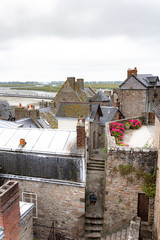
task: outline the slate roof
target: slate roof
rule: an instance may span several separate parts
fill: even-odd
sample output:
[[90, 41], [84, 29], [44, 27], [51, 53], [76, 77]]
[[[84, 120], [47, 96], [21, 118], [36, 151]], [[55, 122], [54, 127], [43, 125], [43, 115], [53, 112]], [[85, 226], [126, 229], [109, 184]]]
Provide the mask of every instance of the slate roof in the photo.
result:
[[89, 100], [92, 102], [110, 102], [111, 101], [110, 97], [105, 94], [102, 90], [100, 90]]
[[38, 128], [38, 127], [31, 118], [22, 118], [24, 119], [16, 120], [15, 123], [20, 124], [23, 126], [21, 127], [28, 128]]
[[137, 74], [137, 76], [136, 76], [133, 74], [131, 74], [125, 81], [121, 83], [119, 87], [121, 88], [130, 77], [134, 77], [138, 81], [147, 88], [152, 87], [154, 87], [154, 85], [157, 81], [158, 84], [157, 85], [158, 87], [160, 83], [159, 82], [159, 78], [158, 76], [154, 76], [151, 74]]
[[77, 118], [82, 117], [86, 118], [88, 117], [89, 109], [89, 105], [87, 103], [83, 104], [79, 103], [61, 103], [61, 104], [56, 115], [56, 117], [62, 117]]
[[44, 128], [50, 128], [55, 129], [53, 128], [58, 128], [58, 123], [56, 119], [55, 118], [57, 111], [57, 110], [51, 107], [46, 107], [48, 108], [40, 108], [39, 110], [40, 116], [40, 120], [38, 120], [38, 123]]
[[[65, 117], [66, 118], [77, 118], [82, 117], [86, 119], [87, 118], [91, 120], [92, 121], [94, 120], [96, 115], [97, 111], [99, 111], [99, 114], [102, 115], [101, 108], [100, 110], [99, 104], [91, 104], [91, 114], [90, 111], [90, 104], [86, 103], [82, 104], [83, 103], [61, 103], [61, 104], [58, 110], [56, 117], [57, 118]], [[90, 117], [89, 115], [90, 113]]]
[[94, 90], [90, 87], [86, 88], [84, 88], [85, 93], [86, 93], [88, 98], [92, 98], [95, 94]]
[[123, 116], [121, 117], [125, 117], [121, 112], [118, 107], [113, 107], [101, 106], [101, 111], [102, 109], [103, 116], [101, 117], [100, 118], [99, 124], [102, 126], [105, 126], [106, 121], [107, 122], [111, 122], [113, 118], [117, 112], [117, 111]]

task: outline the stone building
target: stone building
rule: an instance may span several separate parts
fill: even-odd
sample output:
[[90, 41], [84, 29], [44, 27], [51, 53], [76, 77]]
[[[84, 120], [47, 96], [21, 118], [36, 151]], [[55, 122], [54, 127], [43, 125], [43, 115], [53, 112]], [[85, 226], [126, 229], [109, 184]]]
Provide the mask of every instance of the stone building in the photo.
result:
[[102, 90], [99, 90], [90, 100], [90, 102], [95, 103], [97, 103], [101, 105], [102, 106], [112, 106], [112, 101], [109, 95], [108, 97]]
[[[134, 70], [130, 69], [127, 72], [127, 78], [119, 87], [119, 89], [115, 89], [114, 92], [118, 94], [118, 98], [116, 103], [117, 105], [125, 116], [127, 117], [142, 116], [142, 112], [147, 112], [152, 113], [154, 108], [158, 105], [159, 105], [160, 99], [160, 85], [159, 78], [158, 76], [154, 76], [151, 74], [137, 74], [137, 71], [138, 72], [136, 68], [132, 69]], [[152, 118], [154, 114], [150, 114], [150, 118]]]
[[95, 94], [95, 93], [92, 88], [85, 88], [84, 85], [84, 80], [82, 79], [77, 79], [77, 82], [74, 77], [68, 77], [66, 81], [65, 81], [63, 85], [58, 92], [53, 100], [53, 102], [52, 104], [55, 109], [58, 109], [60, 105], [60, 102], [81, 102], [79, 103], [89, 102], [89, 99], [93, 97]]
[[[152, 231], [152, 227], [154, 216], [154, 197], [149, 198], [145, 196], [144, 188], [141, 187], [145, 184], [145, 177], [153, 176], [154, 172], [156, 168], [157, 154], [157, 150], [154, 146], [146, 147], [140, 147], [137, 140], [137, 145], [133, 148], [129, 146], [120, 146], [116, 145], [114, 138], [110, 134], [110, 123], [106, 123], [107, 149], [107, 156], [105, 172], [106, 181], [105, 188], [104, 218], [104, 234], [113, 233], [121, 229], [126, 228], [129, 223], [131, 219], [138, 215], [141, 219], [141, 233], [143, 237], [147, 234], [147, 239], [151, 239]], [[128, 118], [124, 120], [120, 120], [117, 122], [123, 123], [127, 122]], [[135, 131], [131, 133], [136, 134], [136, 130], [131, 130], [129, 131]], [[143, 139], [146, 137], [143, 133]], [[145, 128], [150, 127], [151, 126], [146, 126]]]
[[33, 203], [19, 202], [19, 191], [18, 182], [16, 181], [10, 180], [12, 181], [7, 181], [5, 184], [0, 187], [0, 239], [5, 240], [11, 240], [9, 239], [16, 240], [20, 239], [23, 240], [33, 240], [33, 217], [32, 219], [33, 213]]
[[154, 239], [160, 239], [160, 105], [154, 109], [156, 117], [155, 117], [156, 139], [155, 143], [158, 150], [157, 170], [157, 174], [156, 189], [155, 204], [154, 221]]
[[103, 116], [100, 117], [99, 122], [99, 139], [100, 143], [99, 141], [100, 146], [103, 146], [104, 148], [104, 142], [105, 128], [105, 124], [108, 122], [114, 121], [125, 118], [125, 117], [122, 113], [118, 107], [101, 106], [101, 109]]
[[53, 230], [55, 234], [60, 234], [64, 236], [79, 237], [84, 234], [85, 194], [86, 172], [86, 160], [85, 137], [85, 128], [82, 122], [80, 122], [77, 127], [76, 131], [67, 130], [29, 129], [17, 128], [19, 129], [0, 129], [0, 160], [1, 172], [0, 177], [4, 179], [13, 179], [19, 182], [20, 199], [26, 202], [30, 202], [34, 203], [33, 214], [33, 223], [34, 237], [38, 239], [47, 239]]
[[102, 116], [102, 112], [99, 104], [91, 103], [61, 103], [57, 113], [56, 118], [58, 121], [58, 128], [61, 129], [70, 129], [75, 130], [76, 128], [78, 118], [86, 119], [85, 120], [85, 126], [86, 136], [87, 136], [89, 140], [88, 145], [90, 155], [93, 151], [93, 149], [95, 149], [99, 147], [100, 140], [99, 138], [99, 134], [100, 130], [99, 129], [99, 125], [100, 117]]

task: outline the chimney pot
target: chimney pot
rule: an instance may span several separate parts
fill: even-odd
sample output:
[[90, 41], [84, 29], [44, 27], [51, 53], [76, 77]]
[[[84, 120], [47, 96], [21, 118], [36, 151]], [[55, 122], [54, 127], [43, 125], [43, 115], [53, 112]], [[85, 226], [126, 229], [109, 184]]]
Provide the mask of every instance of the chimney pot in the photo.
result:
[[136, 67], [133, 68], [135, 69], [128, 69], [127, 72], [127, 79], [131, 74], [135, 74], [133, 75], [137, 76], [137, 73], [138, 71]]
[[22, 106], [22, 104], [20, 102], [19, 105], [20, 109]]
[[25, 139], [21, 138], [20, 141], [20, 145], [23, 146], [26, 144]]

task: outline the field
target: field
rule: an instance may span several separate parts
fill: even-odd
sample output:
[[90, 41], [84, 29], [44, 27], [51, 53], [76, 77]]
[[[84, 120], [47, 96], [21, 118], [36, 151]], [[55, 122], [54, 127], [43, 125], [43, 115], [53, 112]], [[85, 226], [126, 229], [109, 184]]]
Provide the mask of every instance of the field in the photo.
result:
[[[46, 85], [38, 84], [16, 84], [12, 83], [4, 84], [5, 83], [1, 84], [0, 82], [0, 87], [10, 87], [11, 89], [22, 90], [34, 90], [39, 91], [54, 92], [58, 92], [58, 91], [62, 85], [63, 84], [56, 83], [58, 84], [54, 84], [54, 86], [51, 84]], [[93, 83], [87, 83], [86, 82], [85, 87], [92, 87], [94, 89], [109, 89], [118, 88], [118, 87], [120, 83], [115, 83], [117, 82], [111, 83], [105, 83], [101, 82], [95, 83], [91, 82]]]

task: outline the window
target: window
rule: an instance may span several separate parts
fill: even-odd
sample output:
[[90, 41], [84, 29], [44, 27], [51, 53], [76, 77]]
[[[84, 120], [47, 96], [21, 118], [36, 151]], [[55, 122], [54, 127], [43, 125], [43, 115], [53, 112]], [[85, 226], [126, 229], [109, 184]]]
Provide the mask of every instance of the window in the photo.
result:
[[34, 203], [33, 213], [33, 217], [36, 218], [37, 218], [37, 194], [26, 192], [22, 192], [22, 201], [30, 203]]

